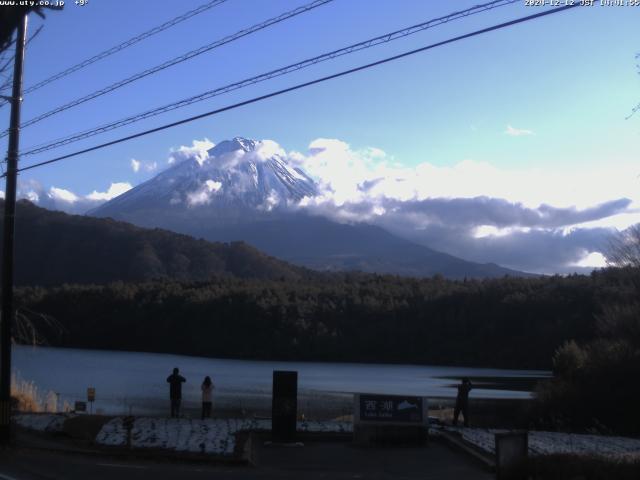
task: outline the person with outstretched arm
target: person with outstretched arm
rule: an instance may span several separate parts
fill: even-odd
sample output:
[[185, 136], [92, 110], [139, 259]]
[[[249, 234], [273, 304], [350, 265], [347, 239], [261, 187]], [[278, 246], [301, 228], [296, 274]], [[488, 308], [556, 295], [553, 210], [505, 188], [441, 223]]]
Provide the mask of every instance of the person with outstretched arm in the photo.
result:
[[182, 383], [186, 382], [185, 378], [179, 374], [179, 368], [174, 368], [172, 374], [167, 377], [167, 381], [170, 385], [171, 418], [178, 418], [180, 415], [180, 411], [182, 388]]

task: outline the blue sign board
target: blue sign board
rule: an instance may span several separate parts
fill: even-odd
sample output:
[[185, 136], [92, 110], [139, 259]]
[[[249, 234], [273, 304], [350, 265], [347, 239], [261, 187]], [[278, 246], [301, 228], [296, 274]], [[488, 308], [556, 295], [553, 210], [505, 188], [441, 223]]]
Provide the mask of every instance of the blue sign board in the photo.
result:
[[359, 421], [391, 422], [423, 423], [425, 419], [424, 420], [423, 397], [387, 395], [359, 394]]

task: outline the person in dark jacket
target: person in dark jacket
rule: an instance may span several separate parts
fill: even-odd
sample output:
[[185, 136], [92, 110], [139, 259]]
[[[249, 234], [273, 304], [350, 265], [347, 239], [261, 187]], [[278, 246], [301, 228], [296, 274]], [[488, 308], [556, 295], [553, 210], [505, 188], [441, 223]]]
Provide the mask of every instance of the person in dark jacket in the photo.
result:
[[463, 378], [460, 384], [457, 388], [458, 390], [454, 412], [453, 426], [457, 425], [458, 419], [461, 412], [464, 419], [464, 426], [469, 427], [468, 402], [469, 393], [472, 388], [472, 384], [468, 378]]
[[186, 382], [186, 379], [179, 374], [179, 368], [174, 368], [172, 374], [167, 377], [167, 381], [170, 385], [171, 416], [173, 418], [179, 417], [180, 411], [181, 398], [182, 388], [182, 383]]

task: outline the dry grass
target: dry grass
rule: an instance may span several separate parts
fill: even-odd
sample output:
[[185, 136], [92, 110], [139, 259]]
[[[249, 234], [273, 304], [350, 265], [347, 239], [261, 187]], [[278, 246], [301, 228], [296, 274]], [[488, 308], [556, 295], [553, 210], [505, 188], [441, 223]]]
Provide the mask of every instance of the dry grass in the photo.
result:
[[19, 374], [13, 373], [11, 380], [11, 396], [13, 400], [15, 409], [21, 412], [66, 412], [70, 411], [70, 406], [66, 401], [62, 402], [58, 402], [58, 397], [53, 391], [41, 392], [33, 381], [28, 381], [21, 378]]

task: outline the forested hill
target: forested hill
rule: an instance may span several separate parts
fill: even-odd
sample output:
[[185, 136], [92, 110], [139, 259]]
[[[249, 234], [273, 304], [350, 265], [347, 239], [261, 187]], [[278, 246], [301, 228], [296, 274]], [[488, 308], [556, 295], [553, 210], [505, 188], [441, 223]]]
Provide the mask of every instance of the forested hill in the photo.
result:
[[[15, 279], [18, 285], [35, 285], [48, 286], [66, 283], [90, 283], [101, 284], [120, 280], [133, 282], [165, 278], [190, 281], [228, 276], [242, 278], [277, 279], [297, 280], [315, 275], [310, 271], [273, 258], [242, 242], [214, 243], [160, 229], [144, 229], [120, 221], [73, 215], [46, 210], [26, 201], [20, 201], [17, 206], [15, 251], [16, 257]], [[0, 212], [4, 207], [4, 201], [0, 200]]]
[[[495, 279], [491, 280], [449, 281], [440, 277], [417, 279], [366, 274], [335, 274], [297, 282], [268, 280], [221, 278], [206, 282], [153, 282], [133, 284], [118, 283], [102, 286], [66, 286], [46, 289], [25, 287], [17, 291], [16, 305], [22, 314], [33, 316], [34, 324], [55, 346], [162, 352], [202, 356], [265, 359], [417, 363], [519, 368], [551, 368], [554, 351], [568, 340], [589, 341], [600, 337], [603, 311], [637, 302], [640, 271], [610, 269], [587, 276]], [[36, 318], [36, 314], [45, 314], [61, 323], [60, 328], [49, 328]]]

